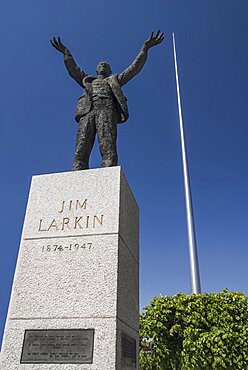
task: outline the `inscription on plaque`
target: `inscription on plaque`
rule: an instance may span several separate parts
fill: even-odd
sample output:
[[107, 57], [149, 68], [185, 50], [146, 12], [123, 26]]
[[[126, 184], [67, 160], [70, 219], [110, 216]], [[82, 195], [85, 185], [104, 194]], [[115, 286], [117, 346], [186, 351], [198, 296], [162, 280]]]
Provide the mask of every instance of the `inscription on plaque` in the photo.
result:
[[22, 354], [21, 359], [21, 363], [36, 363], [79, 364], [91, 364], [93, 361], [93, 353], [94, 329], [80, 329], [62, 330], [59, 329], [55, 330], [26, 330], [25, 333]]
[[134, 367], [135, 369], [136, 365], [136, 340], [129, 336], [124, 333], [122, 333], [121, 340], [122, 360], [122, 364], [123, 366]]

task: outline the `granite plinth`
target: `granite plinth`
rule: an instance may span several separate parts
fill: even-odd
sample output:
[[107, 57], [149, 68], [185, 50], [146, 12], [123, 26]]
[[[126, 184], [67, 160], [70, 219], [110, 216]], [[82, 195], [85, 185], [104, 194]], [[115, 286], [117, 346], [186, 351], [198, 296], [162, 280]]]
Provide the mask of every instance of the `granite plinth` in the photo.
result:
[[[1, 369], [17, 370], [22, 369], [50, 369], [114, 370], [138, 369], [139, 287], [139, 232], [138, 207], [120, 167], [107, 168], [56, 174], [33, 176], [23, 230], [4, 337], [1, 356]], [[52, 364], [20, 363], [22, 353], [25, 330], [53, 330], [94, 329], [93, 359], [91, 364]], [[128, 359], [123, 360], [122, 341], [123, 333], [136, 341], [136, 366], [129, 364]]]

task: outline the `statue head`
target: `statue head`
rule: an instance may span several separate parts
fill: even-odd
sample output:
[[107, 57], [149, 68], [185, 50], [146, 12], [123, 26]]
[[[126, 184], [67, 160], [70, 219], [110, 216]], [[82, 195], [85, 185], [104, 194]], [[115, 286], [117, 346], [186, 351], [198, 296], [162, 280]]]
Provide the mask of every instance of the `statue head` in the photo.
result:
[[112, 72], [111, 69], [110, 65], [105, 61], [101, 61], [97, 66], [96, 72], [98, 73], [96, 74], [103, 76], [105, 78], [110, 76]]

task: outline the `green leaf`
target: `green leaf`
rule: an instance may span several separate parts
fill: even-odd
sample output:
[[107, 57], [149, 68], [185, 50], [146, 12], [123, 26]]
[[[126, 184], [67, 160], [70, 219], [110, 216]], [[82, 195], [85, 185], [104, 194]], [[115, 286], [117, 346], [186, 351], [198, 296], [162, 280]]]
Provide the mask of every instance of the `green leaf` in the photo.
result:
[[187, 295], [180, 293], [171, 297], [155, 297], [140, 316], [140, 335], [141, 339], [140, 356], [140, 370], [225, 370], [248, 370], [248, 298], [241, 293], [232, 293], [225, 290], [217, 294]]

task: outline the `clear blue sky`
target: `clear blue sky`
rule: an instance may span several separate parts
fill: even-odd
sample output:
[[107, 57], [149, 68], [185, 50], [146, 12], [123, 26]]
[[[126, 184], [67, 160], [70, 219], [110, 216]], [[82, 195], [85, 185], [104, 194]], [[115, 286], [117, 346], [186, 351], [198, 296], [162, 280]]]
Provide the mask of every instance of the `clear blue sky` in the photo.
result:
[[[75, 103], [81, 92], [80, 88], [67, 74], [61, 57], [49, 44], [50, 37], [59, 35], [72, 52], [79, 65], [90, 74], [94, 74], [97, 62], [108, 59], [114, 72], [119, 72], [129, 65], [152, 30], [162, 29], [166, 36], [165, 42], [150, 52], [148, 61], [142, 72], [125, 87], [130, 109], [130, 118], [127, 123], [119, 127], [118, 142], [119, 160], [140, 206], [141, 288], [141, 307], [145, 306], [156, 294], [173, 295], [181, 291], [190, 293], [187, 241], [178, 118], [172, 48], [172, 32], [176, 33], [183, 109], [188, 150], [203, 292], [218, 292], [227, 287], [232, 291], [242, 291], [248, 294], [247, 282], [248, 238], [248, 172], [247, 168], [248, 116], [248, 41], [248, 0], [153, 0], [93, 0], [89, 1], [75, 0], [8, 0], [1, 3], [0, 26], [1, 51], [0, 64], [1, 171], [0, 194], [1, 198], [0, 289], [0, 334], [3, 329], [16, 261], [31, 175], [67, 171], [71, 169], [75, 142], [76, 124], [74, 120]], [[91, 167], [98, 167], [101, 162], [97, 145], [91, 158]]]

